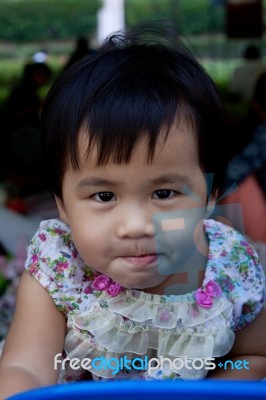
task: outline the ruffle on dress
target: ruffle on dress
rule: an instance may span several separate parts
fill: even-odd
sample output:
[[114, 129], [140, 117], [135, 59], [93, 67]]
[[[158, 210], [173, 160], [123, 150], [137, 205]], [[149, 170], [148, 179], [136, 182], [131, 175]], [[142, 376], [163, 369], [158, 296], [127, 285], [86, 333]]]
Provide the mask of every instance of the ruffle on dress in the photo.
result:
[[[190, 359], [199, 358], [203, 359], [223, 356], [229, 352], [233, 344], [235, 335], [231, 328], [230, 323], [232, 316], [233, 305], [224, 297], [215, 298], [211, 308], [206, 309], [200, 306], [195, 301], [193, 293], [181, 296], [163, 296], [150, 294], [135, 290], [127, 290], [114, 297], [109, 297], [103, 293], [95, 302], [90, 309], [80, 314], [71, 314], [68, 319], [68, 331], [65, 342], [65, 351], [70, 359], [74, 357], [81, 359], [88, 357], [92, 359], [99, 357], [99, 354], [108, 359], [114, 357], [118, 359], [126, 354], [129, 359], [153, 353], [158, 357], [167, 357], [171, 359], [185, 357]], [[112, 371], [105, 369], [100, 370], [91, 368], [91, 372], [104, 378], [112, 378]], [[206, 375], [208, 371], [196, 371], [201, 378]], [[183, 371], [182, 378], [186, 378], [187, 371]], [[180, 376], [183, 370], [179, 370]]]

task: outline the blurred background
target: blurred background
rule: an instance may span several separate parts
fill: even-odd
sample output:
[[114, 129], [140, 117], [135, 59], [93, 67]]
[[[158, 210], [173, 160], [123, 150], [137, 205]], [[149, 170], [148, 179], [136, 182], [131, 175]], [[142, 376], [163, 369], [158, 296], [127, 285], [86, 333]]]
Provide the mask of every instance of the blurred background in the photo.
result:
[[[266, 45], [265, 28], [266, 12], [265, 8], [266, 0], [108, 0], [0, 0], [0, 105], [6, 99], [15, 83], [20, 79], [25, 64], [34, 60], [38, 62], [45, 61], [51, 69], [54, 77], [58, 74], [68, 60], [76, 45], [79, 37], [87, 38], [89, 46], [96, 48], [99, 44], [109, 33], [121, 29], [130, 28], [141, 22], [158, 21], [170, 21], [177, 34], [182, 36], [225, 94], [230, 90], [230, 82], [234, 70], [245, 62], [244, 55], [247, 46], [253, 45], [259, 48], [263, 59], [266, 54]], [[45, 95], [48, 85], [42, 85], [41, 95]]]
[[[170, 24], [177, 37], [181, 36], [186, 44], [216, 83], [224, 100], [226, 113], [225, 156], [228, 166], [225, 183], [226, 194], [219, 205], [223, 220], [230, 219], [230, 210], [235, 214], [234, 208], [224, 211], [227, 204], [236, 203], [241, 206], [242, 231], [255, 243], [265, 260], [266, 226], [266, 166], [266, 31], [266, 0], [29, 0], [0, 0], [0, 321], [0, 339], [4, 337], [12, 316], [18, 277], [23, 269], [27, 245], [41, 219], [57, 216], [54, 202], [43, 182], [39, 140], [39, 120], [43, 102], [52, 83], [61, 72], [86, 54], [94, 54], [105, 37], [112, 32], [131, 28], [141, 23], [153, 22]], [[229, 188], [235, 183], [239, 186], [237, 193]]]
[[217, 83], [224, 92], [228, 91], [230, 79], [235, 68], [244, 62], [243, 55], [247, 46], [252, 44], [259, 47], [264, 58], [266, 53], [265, 38], [265, 21], [266, 17], [265, 0], [113, 0], [0, 0], [0, 101], [3, 102], [11, 88], [21, 75], [25, 64], [33, 59], [34, 54], [37, 61], [46, 60], [55, 75], [60, 71], [72, 53], [78, 38], [84, 36], [92, 47], [97, 47], [102, 40], [110, 33], [117, 30], [132, 27], [141, 22], [166, 20], [171, 22], [178, 35], [181, 35], [204, 64]]

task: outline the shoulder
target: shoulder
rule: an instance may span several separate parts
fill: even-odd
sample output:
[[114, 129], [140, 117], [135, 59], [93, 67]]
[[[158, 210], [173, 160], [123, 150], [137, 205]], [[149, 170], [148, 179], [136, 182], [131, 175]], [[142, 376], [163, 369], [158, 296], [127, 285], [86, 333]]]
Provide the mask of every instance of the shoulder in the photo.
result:
[[[209, 243], [209, 259], [218, 258], [231, 261], [230, 265], [237, 268], [244, 262], [250, 262], [255, 265], [260, 265], [259, 257], [256, 251], [244, 235], [232, 227], [221, 222], [213, 219], [205, 220], [204, 225], [205, 231], [207, 235]], [[241, 254], [245, 256], [244, 258], [241, 258]]]
[[69, 228], [65, 223], [58, 219], [49, 219], [51, 220], [42, 221], [36, 233], [32, 239], [29, 246], [25, 267], [29, 274], [39, 282], [50, 294], [59, 309], [65, 312], [72, 311], [75, 309], [83, 309], [82, 296], [88, 298], [90, 290], [90, 283], [91, 269], [86, 265], [79, 255], [72, 240]]
[[28, 248], [28, 256], [26, 262], [26, 268], [29, 272], [33, 272], [29, 267], [37, 267], [41, 264], [46, 264], [50, 269], [50, 270], [55, 272], [56, 267], [65, 259], [69, 260], [77, 258], [78, 255], [71, 237], [70, 231], [67, 225], [59, 219], [49, 219], [41, 222], [39, 227], [32, 239]]
[[251, 322], [262, 309], [264, 300], [265, 280], [263, 269], [256, 251], [243, 235], [233, 228], [215, 220], [206, 220], [205, 227], [209, 242], [209, 254], [206, 274], [218, 282], [222, 289], [224, 295], [234, 306], [233, 316], [235, 329], [239, 329]]
[[71, 237], [70, 230], [68, 226], [64, 222], [59, 219], [48, 219], [50, 220], [45, 220], [41, 222], [39, 227], [36, 233], [32, 239], [30, 245], [34, 244], [38, 244], [42, 248], [46, 247], [47, 243], [51, 244], [55, 242], [59, 245], [64, 245], [68, 244], [70, 247], [73, 243]]

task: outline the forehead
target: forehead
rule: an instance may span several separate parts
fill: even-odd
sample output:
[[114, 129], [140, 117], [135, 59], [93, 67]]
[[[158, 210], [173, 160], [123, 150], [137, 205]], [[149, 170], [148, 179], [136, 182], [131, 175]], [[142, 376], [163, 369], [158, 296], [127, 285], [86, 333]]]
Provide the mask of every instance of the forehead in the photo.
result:
[[[156, 165], [168, 160], [171, 161], [175, 160], [178, 164], [187, 163], [189, 159], [194, 164], [199, 164], [199, 157], [198, 140], [196, 131], [190, 123], [179, 122], [177, 123], [173, 123], [169, 130], [166, 129], [162, 129], [158, 137], [152, 158], [149, 157], [150, 144], [149, 141], [149, 135], [144, 132], [139, 136], [139, 140], [134, 144], [130, 158], [127, 162], [123, 162], [119, 163], [114, 160], [115, 149], [110, 149], [108, 160], [101, 167], [110, 164], [122, 165], [135, 163], [143, 165]], [[96, 142], [90, 144], [90, 136], [88, 131], [83, 128], [80, 132], [78, 139], [78, 156], [79, 166], [81, 167], [85, 164], [94, 168], [98, 166], [99, 168], [99, 151], [101, 144]]]

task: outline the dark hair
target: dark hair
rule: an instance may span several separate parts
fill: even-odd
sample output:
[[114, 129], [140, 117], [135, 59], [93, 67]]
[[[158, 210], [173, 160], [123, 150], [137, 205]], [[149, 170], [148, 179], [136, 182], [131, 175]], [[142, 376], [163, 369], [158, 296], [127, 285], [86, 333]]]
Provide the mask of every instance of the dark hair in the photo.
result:
[[52, 192], [62, 199], [62, 181], [67, 163], [70, 162], [75, 170], [79, 167], [77, 147], [80, 129], [86, 127], [89, 140], [88, 155], [93, 143], [98, 147], [98, 166], [106, 163], [111, 156], [116, 163], [127, 163], [136, 144], [140, 138], [146, 135], [149, 141], [147, 160], [152, 160], [157, 139], [165, 126], [168, 130], [176, 119], [192, 123], [198, 137], [200, 166], [204, 172], [214, 173], [213, 192], [223, 183], [224, 159], [220, 152], [219, 138], [223, 140], [223, 106], [216, 88], [211, 79], [196, 60], [183, 46], [168, 44], [135, 36], [117, 34], [109, 37], [96, 56], [86, 57], [62, 74], [54, 84], [49, 93], [42, 112], [42, 145], [44, 156], [46, 175]]

